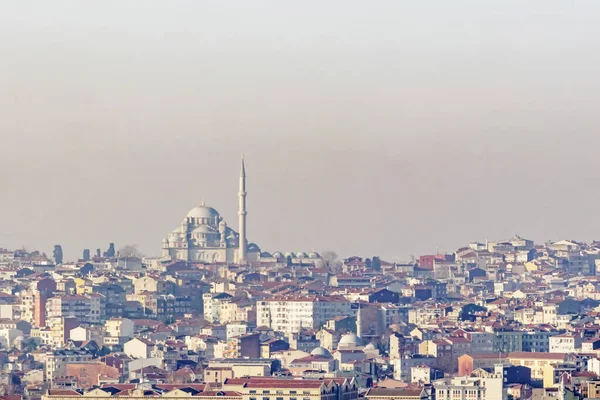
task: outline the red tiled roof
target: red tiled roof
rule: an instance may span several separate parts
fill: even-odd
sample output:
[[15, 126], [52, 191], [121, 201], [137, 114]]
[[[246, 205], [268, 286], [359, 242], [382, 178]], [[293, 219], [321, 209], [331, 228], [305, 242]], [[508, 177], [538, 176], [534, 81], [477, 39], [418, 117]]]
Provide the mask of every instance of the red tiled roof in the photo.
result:
[[512, 358], [533, 359], [545, 359], [560, 360], [564, 360], [567, 354], [561, 353], [553, 353], [531, 352], [510, 352], [507, 357], [510, 359]]
[[198, 394], [194, 397], [237, 397], [242, 398], [242, 394], [236, 391], [205, 391], [203, 392]]
[[52, 396], [80, 396], [82, 395], [78, 392], [73, 390], [69, 390], [58, 389], [54, 390], [50, 390], [49, 389], [48, 394]]

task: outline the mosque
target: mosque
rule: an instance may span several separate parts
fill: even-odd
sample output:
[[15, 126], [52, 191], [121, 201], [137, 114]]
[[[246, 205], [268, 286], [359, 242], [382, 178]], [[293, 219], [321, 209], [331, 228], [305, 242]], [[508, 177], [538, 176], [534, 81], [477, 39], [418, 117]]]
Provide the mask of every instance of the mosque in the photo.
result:
[[207, 263], [222, 262], [243, 264], [248, 262], [257, 261], [260, 256], [260, 249], [254, 244], [248, 244], [246, 236], [246, 177], [244, 161], [242, 156], [238, 195], [239, 203], [239, 233], [231, 229], [215, 209], [204, 204], [197, 206], [190, 210], [178, 228], [169, 233], [162, 243], [162, 250], [163, 256], [193, 262], [203, 262]]
[[295, 263], [311, 263], [316, 259], [320, 259], [320, 254], [313, 252], [309, 254], [302, 252], [296, 254], [276, 252], [272, 254], [265, 252], [261, 253], [260, 247], [253, 243], [248, 243], [246, 233], [246, 221], [247, 217], [246, 200], [246, 174], [244, 160], [242, 156], [239, 181], [238, 206], [238, 233], [229, 227], [225, 221], [215, 209], [203, 203], [190, 210], [178, 228], [169, 233], [162, 241], [162, 256], [192, 262], [209, 263], [222, 262], [227, 263], [246, 264], [260, 261], [271, 262], [280, 262], [289, 258]]

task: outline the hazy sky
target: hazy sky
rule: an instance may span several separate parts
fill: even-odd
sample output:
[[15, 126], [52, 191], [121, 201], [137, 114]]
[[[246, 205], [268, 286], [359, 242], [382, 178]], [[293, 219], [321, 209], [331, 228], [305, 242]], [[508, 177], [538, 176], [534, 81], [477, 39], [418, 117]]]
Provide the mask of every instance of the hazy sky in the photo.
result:
[[137, 243], [146, 255], [159, 255], [162, 237], [180, 224], [189, 209], [203, 201], [219, 210], [232, 227], [237, 228], [237, 190], [240, 153], [246, 154], [248, 181], [248, 236], [265, 250], [302, 251], [333, 249], [343, 256], [380, 254], [388, 259], [454, 249], [470, 241], [507, 238], [516, 233], [537, 240], [568, 238], [585, 240], [600, 239], [598, 208], [600, 196], [600, 33], [598, 1], [399, 1], [308, 1], [38, 0], [0, 0], [0, 247], [25, 247], [50, 252], [54, 243], [61, 243], [68, 258], [80, 256], [82, 249]]

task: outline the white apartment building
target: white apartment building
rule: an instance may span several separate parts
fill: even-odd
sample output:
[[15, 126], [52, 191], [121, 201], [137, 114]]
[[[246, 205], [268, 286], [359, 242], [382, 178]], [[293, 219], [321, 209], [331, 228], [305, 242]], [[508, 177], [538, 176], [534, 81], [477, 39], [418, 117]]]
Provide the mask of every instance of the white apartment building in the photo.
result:
[[20, 298], [20, 319], [28, 322], [34, 324], [34, 309], [35, 293], [33, 289], [22, 290], [19, 294]]
[[338, 316], [350, 315], [351, 309], [351, 304], [347, 299], [342, 296], [310, 296], [306, 297], [277, 297], [257, 302], [257, 326], [266, 326], [272, 329], [289, 334], [300, 332], [303, 328], [314, 329], [320, 329], [328, 320]]
[[410, 324], [423, 325], [430, 323], [436, 322], [438, 319], [446, 316], [446, 309], [441, 307], [435, 307], [425, 306], [427, 307], [410, 309], [408, 312], [408, 321]]
[[204, 319], [212, 323], [219, 322], [221, 321], [221, 305], [224, 303], [228, 303], [234, 297], [227, 293], [203, 293]]
[[92, 294], [88, 295], [68, 295], [49, 298], [46, 304], [47, 308], [48, 318], [59, 317], [75, 317], [79, 322], [83, 322], [93, 324], [102, 322], [104, 318], [104, 305], [102, 301], [103, 296], [99, 294]]
[[107, 320], [105, 324], [105, 329], [108, 336], [112, 338], [132, 338], [134, 334], [134, 322], [126, 318], [112, 318]]
[[564, 334], [556, 335], [549, 338], [549, 347], [550, 353], [572, 353], [582, 348], [582, 341], [581, 337], [577, 335], [573, 335], [569, 333]]

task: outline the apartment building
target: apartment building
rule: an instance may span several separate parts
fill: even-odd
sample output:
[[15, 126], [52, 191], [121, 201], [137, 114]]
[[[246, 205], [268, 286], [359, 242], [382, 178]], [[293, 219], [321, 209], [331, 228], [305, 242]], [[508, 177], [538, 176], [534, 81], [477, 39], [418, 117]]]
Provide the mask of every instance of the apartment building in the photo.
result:
[[425, 389], [423, 388], [369, 388], [365, 394], [365, 399], [370, 400], [427, 400], [429, 397]]
[[581, 349], [582, 345], [582, 339], [580, 335], [574, 335], [570, 333], [566, 333], [564, 334], [556, 335], [549, 338], [549, 353], [571, 353]]
[[133, 337], [134, 331], [134, 322], [126, 318], [112, 318], [107, 320], [105, 324], [105, 330], [107, 335], [104, 339], [104, 344], [109, 346], [116, 345], [122, 345], [126, 342]]
[[147, 275], [134, 280], [133, 284], [134, 288], [134, 293], [138, 294], [146, 292], [156, 292], [160, 294], [166, 294], [166, 286], [167, 282], [164, 280], [156, 278]]
[[74, 317], [80, 322], [95, 324], [101, 323], [105, 317], [104, 311], [105, 307], [103, 300], [104, 296], [97, 294], [90, 294], [88, 295], [68, 295], [53, 297], [47, 300], [46, 306], [48, 318], [59, 317]]
[[508, 398], [506, 391], [503, 387], [503, 372], [502, 365], [492, 373], [487, 373], [483, 370], [478, 376], [450, 378], [433, 381], [433, 386], [435, 390], [435, 396], [436, 400], [459, 400], [470, 399], [503, 400]]
[[229, 391], [235, 391], [241, 393], [244, 400], [338, 400], [338, 386], [336, 382], [332, 380], [311, 380], [305, 379], [301, 380], [269, 378], [256, 378], [239, 378], [227, 379], [223, 384], [223, 389]]
[[227, 293], [214, 293], [204, 293], [202, 297], [203, 297], [204, 310], [204, 319], [212, 323], [221, 321], [221, 304], [229, 303], [233, 297], [233, 296]]
[[550, 347], [549, 338], [558, 334], [559, 332], [555, 330], [550, 330], [534, 329], [534, 330], [523, 332], [522, 341], [522, 350], [525, 352], [539, 352], [546, 353], [550, 352]]
[[413, 308], [408, 311], [408, 321], [410, 324], [421, 325], [426, 325], [430, 323], [434, 323], [440, 318], [446, 317], [447, 310], [443, 307], [431, 306], [426, 306], [424, 307], [419, 307]]
[[66, 367], [68, 363], [85, 362], [92, 362], [92, 355], [86, 351], [76, 350], [69, 350], [61, 349], [46, 354], [45, 360], [46, 372], [46, 380], [51, 382], [58, 377], [63, 377], [67, 375]]
[[226, 349], [224, 353], [224, 358], [258, 358], [261, 356], [260, 337], [259, 333], [251, 333], [238, 336], [228, 339]]
[[544, 367], [550, 364], [565, 362], [567, 355], [563, 353], [538, 353], [516, 352], [512, 352], [507, 355], [507, 359], [512, 365], [519, 366], [524, 366], [531, 369], [531, 378], [534, 379], [539, 380], [543, 379], [543, 375]]
[[100, 384], [100, 379], [111, 380], [118, 383], [120, 374], [118, 369], [115, 367], [109, 366], [101, 362], [94, 361], [96, 362], [70, 362], [66, 364], [66, 376], [75, 377], [78, 387], [82, 389], [89, 389]]
[[318, 330], [330, 319], [338, 316], [349, 315], [351, 312], [351, 304], [344, 296], [303, 296], [301, 297], [276, 297], [257, 302], [257, 325], [267, 327], [287, 334], [296, 333], [306, 328]]

